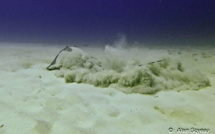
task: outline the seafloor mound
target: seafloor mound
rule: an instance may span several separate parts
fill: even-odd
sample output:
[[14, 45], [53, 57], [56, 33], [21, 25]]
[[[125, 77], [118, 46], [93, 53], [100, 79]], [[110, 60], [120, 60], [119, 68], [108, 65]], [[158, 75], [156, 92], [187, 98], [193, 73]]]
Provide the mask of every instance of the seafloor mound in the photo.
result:
[[59, 69], [56, 75], [60, 77], [64, 77], [66, 82], [69, 83], [75, 82], [78, 83], [86, 83], [101, 87], [113, 87], [116, 89], [126, 93], [137, 93], [152, 94], [158, 91], [163, 90], [175, 90], [179, 91], [184, 90], [197, 90], [205, 87], [210, 85], [209, 79], [199, 71], [188, 68], [184, 68], [181, 62], [169, 58], [165, 58], [161, 60], [148, 63], [149, 64], [142, 64], [141, 62], [124, 60], [116, 57], [95, 58], [88, 55], [79, 49], [75, 48], [72, 52], [64, 52], [60, 54], [58, 59], [56, 59], [56, 63], [54, 68], [58, 67]]

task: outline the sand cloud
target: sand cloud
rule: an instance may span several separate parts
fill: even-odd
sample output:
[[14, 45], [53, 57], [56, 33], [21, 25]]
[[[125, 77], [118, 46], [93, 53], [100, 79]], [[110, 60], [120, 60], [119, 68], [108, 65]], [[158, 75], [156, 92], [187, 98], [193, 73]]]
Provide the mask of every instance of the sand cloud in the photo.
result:
[[[97, 56], [92, 56], [75, 47], [73, 52], [63, 52], [60, 56], [57, 63], [61, 70], [56, 71], [56, 76], [64, 78], [66, 83], [85, 83], [100, 87], [112, 87], [116, 89], [125, 93], [135, 93], [152, 94], [158, 91], [167, 90], [175, 90], [179, 91], [184, 90], [197, 90], [209, 86], [210, 82], [208, 78], [199, 71], [188, 68], [184, 68], [180, 60], [171, 59], [170, 57], [161, 58], [160, 60], [150, 61], [146, 61], [140, 59], [145, 57], [139, 57], [131, 56], [135, 53], [138, 53], [138, 50], [126, 49], [122, 47], [116, 47], [106, 46], [103, 51], [103, 55]], [[124, 36], [119, 42], [119, 46], [125, 42]]]

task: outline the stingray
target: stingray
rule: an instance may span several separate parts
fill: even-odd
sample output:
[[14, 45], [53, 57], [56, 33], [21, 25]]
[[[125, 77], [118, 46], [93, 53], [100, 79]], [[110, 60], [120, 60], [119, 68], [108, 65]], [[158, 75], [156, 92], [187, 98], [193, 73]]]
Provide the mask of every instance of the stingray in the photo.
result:
[[60, 51], [51, 63], [46, 69], [51, 71], [52, 70], [60, 69], [57, 67], [50, 67], [54, 65], [55, 65], [58, 57], [61, 53], [61, 52], [65, 51], [70, 52], [72, 51], [72, 48], [67, 46], [65, 48]]
[[[59, 64], [59, 66], [57, 62], [58, 62], [59, 55], [63, 52], [73, 52], [71, 51], [76, 52], [78, 51], [76, 50], [81, 51], [83, 51], [75, 46], [73, 47], [69, 47], [67, 46], [59, 52], [51, 63], [46, 69], [50, 71], [53, 70], [58, 70], [63, 66]], [[149, 65], [156, 63], [161, 63], [159, 62], [165, 61], [163, 59], [161, 60], [155, 61], [147, 63]], [[139, 66], [143, 66], [141, 63]]]

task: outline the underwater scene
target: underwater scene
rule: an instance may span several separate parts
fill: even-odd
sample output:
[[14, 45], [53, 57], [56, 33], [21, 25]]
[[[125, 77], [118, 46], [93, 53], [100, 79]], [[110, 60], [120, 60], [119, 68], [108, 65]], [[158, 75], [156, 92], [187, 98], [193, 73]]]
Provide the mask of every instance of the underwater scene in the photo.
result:
[[195, 0], [96, 0], [91, 1], [79, 0], [28, 1], [4, 0], [0, 2], [0, 134], [215, 134], [215, 128], [215, 34], [215, 11], [211, 1]]

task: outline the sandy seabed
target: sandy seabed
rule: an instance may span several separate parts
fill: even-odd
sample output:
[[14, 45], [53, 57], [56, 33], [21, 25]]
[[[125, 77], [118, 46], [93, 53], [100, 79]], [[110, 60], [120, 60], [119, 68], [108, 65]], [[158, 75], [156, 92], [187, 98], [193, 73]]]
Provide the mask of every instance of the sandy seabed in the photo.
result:
[[[174, 60], [180, 60], [184, 68], [191, 70], [199, 70], [210, 82], [210, 86], [195, 90], [185, 89], [187, 90], [160, 90], [152, 94], [130, 93], [126, 93], [116, 89], [112, 86], [106, 88], [87, 83], [66, 83], [64, 78], [56, 77], [57, 71], [48, 71], [46, 68], [51, 62], [56, 55], [63, 47], [61, 46], [55, 46], [8, 44], [2, 43], [0, 46], [0, 134], [155, 134], [178, 133], [191, 133], [195, 134], [206, 133], [214, 134], [215, 132], [215, 52], [215, 48], [211, 47], [200, 47], [196, 48], [188, 47], [161, 47], [163, 48], [144, 46], [146, 47], [135, 47], [129, 49], [133, 58], [129, 58], [130, 55], [124, 54], [122, 47], [120, 51], [129, 60], [134, 58], [139, 59], [146, 59], [142, 62], [149, 63], [161, 60], [164, 58], [170, 58]], [[86, 47], [82, 49], [94, 56], [103, 55], [103, 49], [95, 47]], [[118, 54], [118, 49], [110, 49]]]

